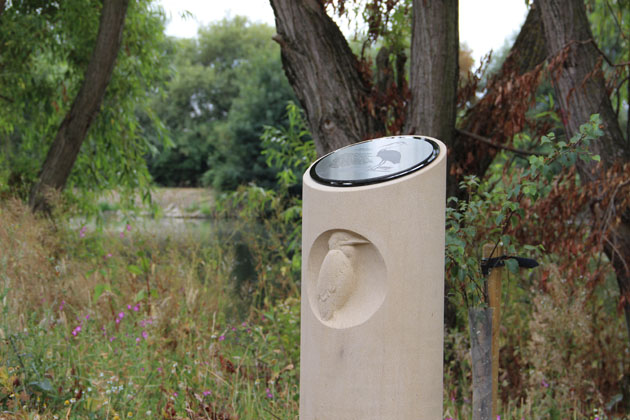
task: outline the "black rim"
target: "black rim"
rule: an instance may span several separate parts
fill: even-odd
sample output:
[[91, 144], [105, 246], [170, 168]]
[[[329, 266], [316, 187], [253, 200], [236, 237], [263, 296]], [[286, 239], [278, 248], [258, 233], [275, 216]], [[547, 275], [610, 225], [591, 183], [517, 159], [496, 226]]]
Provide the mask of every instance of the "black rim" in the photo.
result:
[[[320, 162], [327, 157], [336, 152], [363, 142], [353, 144], [329, 153], [326, 155], [320, 158], [314, 163], [309, 172], [311, 178], [321, 184], [330, 186], [341, 187], [348, 187], [369, 185], [384, 182], [398, 178], [419, 170], [425, 167], [435, 160], [439, 153], [439, 145], [432, 140], [424, 137], [416, 136], [400, 136], [403, 137], [411, 137], [424, 140], [432, 145], [433, 149], [432, 153], [427, 158], [413, 166], [405, 170], [384, 176], [371, 178], [364, 180], [343, 180], [323, 178], [318, 175], [317, 174], [315, 169]], [[366, 142], [376, 140], [375, 138], [371, 140], [367, 140]]]

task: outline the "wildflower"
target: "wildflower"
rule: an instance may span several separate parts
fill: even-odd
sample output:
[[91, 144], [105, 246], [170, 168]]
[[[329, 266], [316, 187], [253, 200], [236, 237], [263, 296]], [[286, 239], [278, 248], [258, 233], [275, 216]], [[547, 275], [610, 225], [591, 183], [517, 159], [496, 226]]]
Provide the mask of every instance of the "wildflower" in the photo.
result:
[[173, 395], [174, 397], [178, 397], [178, 393], [176, 392], [174, 392]]
[[151, 410], [147, 410], [146, 413], [147, 416], [149, 416], [153, 413], [152, 412]]
[[133, 416], [133, 412], [129, 411], [127, 414], [127, 417], [132, 417]]
[[207, 396], [212, 394], [213, 393], [209, 390], [204, 391], [202, 392], [203, 396]]
[[89, 320], [90, 319], [90, 315], [88, 313], [85, 317], [85, 320]]
[[142, 331], [142, 337], [145, 339], [147, 339], [148, 335], [149, 334], [145, 331]]
[[131, 225], [129, 224], [126, 225], [126, 230], [129, 231], [131, 231]]
[[76, 337], [81, 330], [81, 325], [77, 326], [74, 330], [73, 328], [72, 335]]
[[110, 337], [109, 341], [112, 342], [117, 338], [113, 336], [111, 337]]
[[121, 239], [124, 238], [124, 231], [119, 233], [121, 234], [119, 235]]
[[127, 307], [128, 310], [131, 310], [132, 308], [130, 304], [128, 304]]
[[541, 382], [542, 386], [546, 388], [550, 387], [549, 386], [549, 384], [543, 379]]
[[137, 304], [133, 307], [133, 311], [137, 312], [138, 310], [139, 312], [139, 304]]
[[125, 314], [123, 314], [125, 313], [121, 311], [118, 315], [119, 318], [122, 319], [123, 319]]
[[141, 339], [138, 337], [135, 339], [136, 343], [139, 343]]
[[69, 400], [65, 400], [64, 402], [64, 406], [65, 404], [66, 406], [70, 404]]
[[232, 327], [232, 331], [235, 332], [237, 330], [236, 327]]
[[157, 370], [159, 373], [162, 373], [163, 371], [162, 367], [158, 367]]
[[223, 335], [222, 335], [219, 337], [219, 341], [224, 341], [225, 340], [225, 336]]
[[246, 322], [243, 322], [241, 325], [242, 327], [246, 327], [247, 326]]
[[269, 388], [266, 388], [266, 394], [267, 398], [273, 399], [274, 397]]

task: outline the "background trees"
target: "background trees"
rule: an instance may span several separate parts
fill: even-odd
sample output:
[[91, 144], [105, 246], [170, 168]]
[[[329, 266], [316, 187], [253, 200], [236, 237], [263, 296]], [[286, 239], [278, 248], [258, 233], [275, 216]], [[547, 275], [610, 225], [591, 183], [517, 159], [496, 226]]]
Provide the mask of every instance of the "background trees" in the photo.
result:
[[176, 186], [205, 184], [220, 189], [235, 189], [238, 185], [254, 180], [263, 185], [270, 185], [274, 180], [274, 172], [267, 167], [261, 154], [260, 138], [265, 125], [280, 126], [285, 124], [285, 108], [287, 101], [294, 97], [282, 71], [278, 48], [272, 41], [273, 29], [265, 24], [254, 24], [242, 17], [217, 22], [199, 30], [197, 39], [170, 40], [170, 53], [175, 71], [164, 96], [156, 95], [152, 100], [153, 108], [168, 130], [173, 143], [172, 147], [157, 146], [159, 153], [149, 159], [149, 168], [156, 181], [163, 185]]
[[[136, 113], [152, 114], [147, 107], [146, 92], [159, 89], [166, 72], [163, 50], [163, 17], [160, 9], [153, 6], [149, 0], [132, 2], [126, 15], [120, 50], [108, 84], [106, 76], [99, 78], [100, 91], [107, 87], [100, 106], [95, 93], [94, 76], [112, 65], [101, 62], [98, 54], [94, 54], [101, 16], [109, 16], [108, 9], [124, 17], [125, 3], [106, 2], [102, 10], [100, 1], [86, 0], [67, 2], [51, 2], [35, 0], [8, 3], [0, 17], [0, 100], [3, 104], [0, 114], [0, 135], [3, 151], [0, 163], [0, 169], [12, 190], [26, 196], [37, 179], [45, 157], [57, 134], [62, 141], [66, 141], [66, 130], [82, 119], [81, 129], [73, 135], [71, 142], [81, 147], [67, 184], [72, 187], [109, 188], [115, 186], [132, 189], [148, 186], [149, 178], [143, 158], [149, 146], [142, 134]], [[54, 175], [66, 163], [71, 163], [71, 158], [64, 157], [45, 171], [41, 184], [63, 189], [65, 180]], [[98, 48], [101, 53], [112, 54], [120, 32], [114, 23], [106, 21], [110, 34], [104, 33], [100, 42], [111, 42]], [[88, 98], [96, 99], [88, 106], [81, 98]], [[77, 105], [71, 110], [78, 94]], [[82, 85], [86, 86], [80, 95]]]

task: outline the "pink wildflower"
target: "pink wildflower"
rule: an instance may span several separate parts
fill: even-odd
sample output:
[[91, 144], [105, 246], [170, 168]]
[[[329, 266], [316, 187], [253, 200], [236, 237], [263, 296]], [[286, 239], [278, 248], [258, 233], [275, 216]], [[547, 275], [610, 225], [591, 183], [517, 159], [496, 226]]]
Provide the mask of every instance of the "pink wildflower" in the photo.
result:
[[145, 331], [142, 331], [142, 337], [145, 339], [147, 339], [148, 335], [149, 334]]
[[112, 342], [117, 338], [113, 336], [111, 337], [110, 337], [109, 341]]
[[133, 307], [133, 311], [137, 312], [138, 310], [139, 312], [139, 304], [137, 304]]
[[121, 234], [120, 235], [119, 234], [120, 238], [124, 238], [124, 231], [119, 233]]
[[203, 396], [207, 396], [212, 394], [213, 393], [209, 390], [205, 391], [202, 392]]
[[131, 231], [131, 225], [129, 224], [126, 225], [126, 230], [129, 231]]
[[219, 337], [219, 341], [224, 341], [225, 340], [225, 336], [223, 335], [222, 335]]
[[118, 315], [118, 316], [120, 319], [124, 318], [124, 314], [125, 316], [124, 312], [121, 311]]

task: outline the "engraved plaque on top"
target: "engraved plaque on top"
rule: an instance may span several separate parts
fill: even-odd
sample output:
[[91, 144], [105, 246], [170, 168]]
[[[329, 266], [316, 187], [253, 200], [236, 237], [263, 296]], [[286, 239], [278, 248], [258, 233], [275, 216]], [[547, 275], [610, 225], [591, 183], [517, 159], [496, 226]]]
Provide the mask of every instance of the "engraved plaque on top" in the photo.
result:
[[419, 136], [394, 136], [380, 138], [357, 143], [337, 150], [323, 157], [316, 162], [311, 169], [310, 175], [316, 181], [325, 185], [345, 187], [372, 184], [386, 181], [400, 177], [419, 170], [435, 160], [439, 152], [439, 146], [430, 139]]

